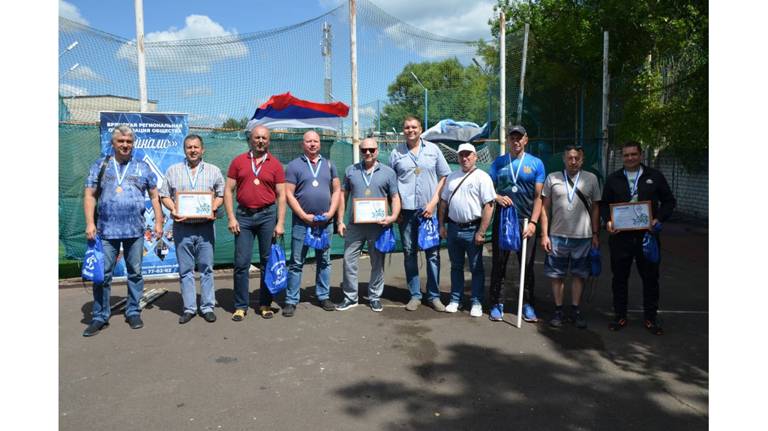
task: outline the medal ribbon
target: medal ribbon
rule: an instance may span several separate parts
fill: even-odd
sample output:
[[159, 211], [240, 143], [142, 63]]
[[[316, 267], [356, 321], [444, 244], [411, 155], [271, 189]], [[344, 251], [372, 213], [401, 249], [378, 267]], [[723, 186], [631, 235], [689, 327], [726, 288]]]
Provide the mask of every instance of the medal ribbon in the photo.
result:
[[128, 172], [131, 161], [129, 160], [123, 172], [122, 176], [121, 177], [120, 172], [118, 166], [118, 165], [114, 157], [113, 156], [112, 160], [116, 174], [117, 182], [117, 186], [120, 187], [124, 179], [127, 172]]
[[365, 183], [367, 188], [370, 188], [370, 184], [375, 170], [376, 165], [374, 164], [373, 168], [370, 175], [371, 176], [367, 176], [364, 164], [364, 162], [361, 162], [361, 174]]
[[525, 157], [526, 153], [523, 153], [523, 157], [521, 158], [516, 171], [513, 170], [513, 160], [510, 152], [509, 157], [509, 165], [510, 171], [512, 178], [513, 184], [516, 185], [519, 172], [523, 164]]
[[200, 173], [203, 169], [203, 165], [201, 160], [198, 166], [198, 168], [196, 172], [194, 180], [192, 178], [191, 173], [189, 167], [187, 163], [185, 163], [185, 167], [186, 171], [192, 190], [196, 190], [196, 183]]
[[419, 147], [419, 151], [418, 153], [415, 157], [410, 149], [408, 149], [407, 153], [410, 158], [413, 162], [416, 168], [418, 169], [418, 161], [420, 156], [421, 150], [421, 142], [420, 140]]
[[268, 154], [266, 152], [264, 155], [261, 159], [258, 170], [255, 168], [254, 161], [254, 157], [252, 152], [250, 152], [251, 156], [251, 162], [252, 170], [256, 178], [258, 178], [260, 172], [266, 159]]
[[566, 192], [568, 203], [571, 204], [579, 182], [581, 170], [577, 173], [576, 178], [573, 183], [573, 189], [569, 190], [570, 179], [567, 174], [566, 169], [563, 172], [564, 177], [566, 180]]
[[314, 179], [316, 180], [318, 176], [322, 162], [322, 155], [318, 157], [317, 169], [315, 170], [312, 168], [311, 163], [308, 156], [306, 160], [310, 170], [312, 173]]
[[[642, 166], [638, 171], [635, 179], [633, 184], [630, 189], [630, 197], [636, 196], [638, 193], [638, 187], [639, 179], [642, 174]], [[627, 172], [625, 168], [624, 170], [624, 174], [628, 181], [629, 183], [629, 177]]]

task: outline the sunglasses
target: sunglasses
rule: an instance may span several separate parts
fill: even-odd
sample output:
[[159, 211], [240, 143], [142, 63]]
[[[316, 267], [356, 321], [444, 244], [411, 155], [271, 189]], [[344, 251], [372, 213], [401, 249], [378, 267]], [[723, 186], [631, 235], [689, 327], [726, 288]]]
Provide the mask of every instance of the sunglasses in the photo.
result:
[[360, 148], [360, 152], [363, 153], [369, 153], [371, 154], [376, 152], [377, 150], [377, 148]]

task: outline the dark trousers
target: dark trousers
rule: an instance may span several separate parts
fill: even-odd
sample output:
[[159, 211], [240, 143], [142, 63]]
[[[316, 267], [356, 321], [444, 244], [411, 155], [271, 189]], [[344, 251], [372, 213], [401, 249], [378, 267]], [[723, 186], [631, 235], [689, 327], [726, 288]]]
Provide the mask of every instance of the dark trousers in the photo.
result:
[[249, 305], [249, 275], [248, 271], [251, 264], [254, 239], [258, 240], [259, 250], [260, 286], [259, 305], [270, 305], [273, 299], [271, 294], [266, 286], [264, 278], [266, 262], [270, 253], [273, 233], [276, 223], [276, 204], [267, 209], [254, 213], [238, 208], [236, 212], [236, 218], [240, 226], [240, 234], [235, 236], [234, 288], [234, 309], [247, 309]]
[[[500, 249], [499, 242], [500, 207], [496, 206], [494, 213], [494, 217], [492, 231], [492, 267], [490, 287], [490, 304], [503, 304], [506, 298], [506, 294], [504, 286], [504, 282], [506, 274], [506, 269], [510, 252]], [[524, 302], [529, 304], [535, 306], [534, 288], [535, 284], [534, 277], [534, 262], [537, 246], [536, 236], [528, 239], [526, 247], [524, 290]], [[523, 261], [522, 251], [516, 253], [517, 257], [518, 269]], [[520, 234], [522, 240], [522, 224], [523, 220], [520, 220]]]
[[613, 303], [615, 316], [625, 318], [627, 314], [628, 300], [628, 280], [633, 260], [635, 261], [643, 286], [643, 305], [645, 319], [655, 319], [657, 312], [660, 293], [659, 284], [659, 264], [649, 262], [645, 259], [642, 249], [643, 232], [623, 232], [612, 235], [609, 239], [612, 279]]

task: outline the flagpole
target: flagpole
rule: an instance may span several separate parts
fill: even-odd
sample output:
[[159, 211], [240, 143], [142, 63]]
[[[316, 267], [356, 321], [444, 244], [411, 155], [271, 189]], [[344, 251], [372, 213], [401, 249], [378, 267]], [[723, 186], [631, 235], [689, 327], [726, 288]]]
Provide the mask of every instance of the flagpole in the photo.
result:
[[349, 0], [350, 39], [350, 52], [351, 74], [351, 92], [352, 124], [353, 158], [353, 162], [357, 164], [360, 160], [359, 149], [359, 123], [358, 100], [357, 73], [356, 38], [356, 0]]

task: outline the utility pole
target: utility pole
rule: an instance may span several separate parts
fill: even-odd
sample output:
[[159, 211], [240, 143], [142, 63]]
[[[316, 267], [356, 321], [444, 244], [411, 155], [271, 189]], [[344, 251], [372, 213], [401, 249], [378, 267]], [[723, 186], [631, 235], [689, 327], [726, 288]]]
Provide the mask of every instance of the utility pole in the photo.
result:
[[608, 145], [608, 140], [609, 136], [608, 132], [609, 116], [609, 93], [610, 89], [609, 82], [610, 81], [608, 65], [609, 45], [609, 32], [604, 30], [603, 63], [603, 75], [602, 98], [602, 113], [601, 130], [602, 134], [601, 151], [602, 160], [601, 167], [604, 181], [607, 175]]
[[521, 125], [521, 120], [523, 107], [524, 91], [524, 86], [526, 70], [529, 28], [529, 23], [526, 23], [524, 30], [524, 37], [522, 57], [520, 84], [516, 121], [517, 125]]
[[357, 71], [356, 38], [356, 0], [349, 0], [350, 43], [351, 82], [352, 128], [353, 154], [353, 162], [357, 164], [360, 160], [359, 149], [359, 119], [358, 104]]
[[324, 93], [325, 103], [331, 103], [332, 101], [331, 95], [332, 91], [331, 64], [332, 56], [332, 42], [331, 25], [327, 22], [323, 22], [323, 37], [321, 45], [321, 53], [324, 58]]
[[505, 14], [503, 10], [500, 13], [499, 21], [500, 29], [499, 35], [500, 53], [500, 105], [499, 128], [499, 135], [500, 155], [506, 154], [505, 153], [506, 121], [505, 105], [506, 101], [505, 93], [506, 91], [506, 46], [505, 42], [506, 36], [506, 29]]
[[148, 112], [146, 72], [145, 56], [144, 39], [143, 12], [143, 0], [134, 0], [135, 4], [135, 12], [136, 30], [137, 36], [136, 40], [137, 46], [137, 63], [139, 83], [140, 112]]

